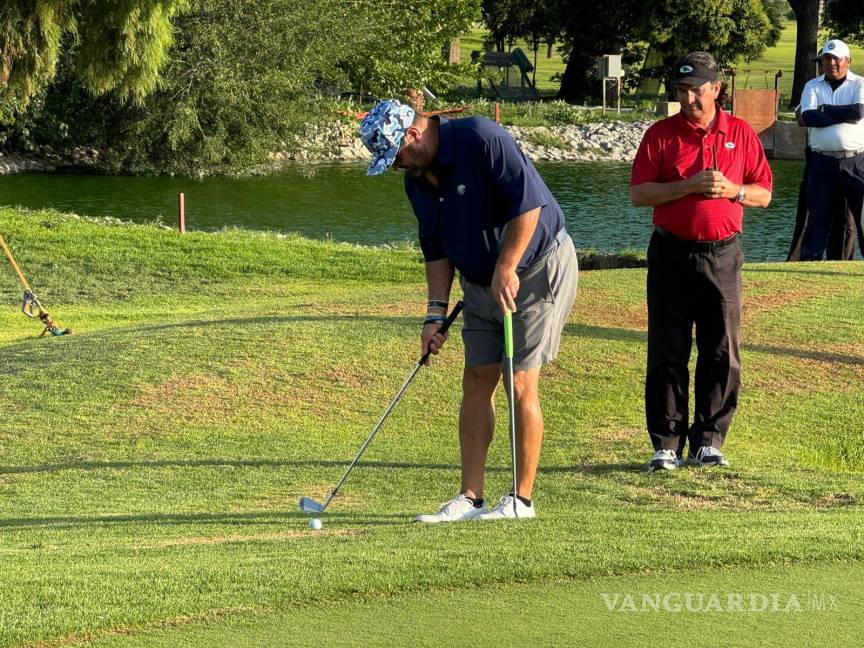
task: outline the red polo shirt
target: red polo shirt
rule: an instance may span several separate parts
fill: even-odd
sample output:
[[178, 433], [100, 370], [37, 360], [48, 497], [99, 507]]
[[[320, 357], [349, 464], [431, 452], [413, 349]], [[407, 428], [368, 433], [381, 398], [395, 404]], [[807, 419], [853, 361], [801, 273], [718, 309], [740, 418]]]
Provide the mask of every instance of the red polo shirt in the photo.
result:
[[[703, 170], [717, 167], [730, 181], [738, 185], [757, 184], [772, 191], [773, 178], [761, 144], [754, 130], [744, 121], [725, 112], [718, 107], [714, 125], [707, 131], [687, 120], [683, 113], [658, 121], [646, 131], [633, 164], [631, 178], [631, 186], [649, 182], [665, 183], [687, 179]], [[731, 198], [710, 199], [701, 194], [691, 194], [654, 208], [653, 223], [686, 240], [722, 240], [742, 231], [743, 206]]]

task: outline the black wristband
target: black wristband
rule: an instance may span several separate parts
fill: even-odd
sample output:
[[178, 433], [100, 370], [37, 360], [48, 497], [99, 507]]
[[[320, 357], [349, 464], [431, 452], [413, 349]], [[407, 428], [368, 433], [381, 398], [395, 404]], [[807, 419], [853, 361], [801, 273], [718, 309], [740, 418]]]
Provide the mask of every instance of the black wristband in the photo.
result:
[[427, 302], [427, 308], [431, 307], [434, 308], [441, 308], [446, 311], [449, 305], [447, 301], [437, 300], [432, 299]]
[[444, 322], [446, 318], [440, 315], [430, 315], [425, 318], [423, 322], [423, 326], [430, 324], [439, 323], [439, 324]]

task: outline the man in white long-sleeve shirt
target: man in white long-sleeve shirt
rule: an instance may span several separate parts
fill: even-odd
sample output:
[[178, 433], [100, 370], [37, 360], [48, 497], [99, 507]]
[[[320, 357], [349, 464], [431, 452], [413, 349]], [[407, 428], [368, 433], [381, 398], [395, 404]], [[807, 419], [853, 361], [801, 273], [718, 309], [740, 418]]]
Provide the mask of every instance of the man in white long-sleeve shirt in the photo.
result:
[[819, 56], [824, 74], [809, 81], [805, 86], [801, 101], [801, 118], [808, 131], [809, 145], [813, 152], [808, 165], [809, 171], [807, 194], [808, 217], [801, 249], [801, 261], [822, 259], [828, 242], [832, 197], [839, 192], [845, 196], [856, 223], [860, 249], [864, 252], [864, 78], [855, 74], [849, 69], [851, 62], [849, 50], [843, 40], [831, 39], [823, 46]]

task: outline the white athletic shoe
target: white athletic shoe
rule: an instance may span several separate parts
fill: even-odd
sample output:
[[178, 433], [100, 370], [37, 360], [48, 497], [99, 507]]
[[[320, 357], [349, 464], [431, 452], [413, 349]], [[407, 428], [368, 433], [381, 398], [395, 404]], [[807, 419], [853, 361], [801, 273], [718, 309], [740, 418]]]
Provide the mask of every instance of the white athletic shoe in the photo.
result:
[[485, 504], [481, 507], [475, 507], [472, 501], [463, 494], [459, 494], [458, 496], [443, 504], [439, 510], [434, 514], [419, 515], [414, 520], [418, 522], [432, 524], [436, 523], [464, 521], [477, 518], [481, 515], [489, 511]]
[[694, 464], [700, 466], [728, 466], [729, 462], [719, 449], [709, 446], [704, 446], [697, 449], [695, 454], [691, 452], [689, 457], [689, 461]]
[[489, 521], [518, 518], [521, 519], [529, 519], [535, 517], [535, 511], [534, 506], [528, 506], [516, 497], [516, 510], [514, 516], [513, 496], [509, 494], [502, 497], [498, 504], [490, 512], [480, 515], [479, 519], [483, 521]]
[[680, 466], [683, 462], [678, 458], [675, 451], [662, 449], [655, 452], [647, 467], [647, 472], [653, 472], [667, 470], [673, 470]]

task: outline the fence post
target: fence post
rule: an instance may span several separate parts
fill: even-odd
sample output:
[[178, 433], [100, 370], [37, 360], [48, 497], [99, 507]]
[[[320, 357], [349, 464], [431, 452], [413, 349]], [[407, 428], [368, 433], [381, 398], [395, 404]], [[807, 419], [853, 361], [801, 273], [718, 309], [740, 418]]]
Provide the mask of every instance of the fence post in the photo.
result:
[[179, 231], [181, 234], [186, 232], [185, 211], [185, 195], [182, 191], [178, 195], [179, 228]]

